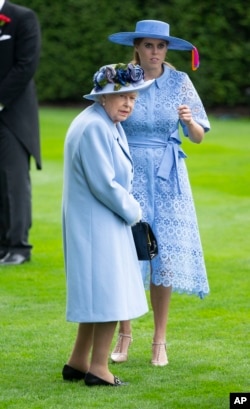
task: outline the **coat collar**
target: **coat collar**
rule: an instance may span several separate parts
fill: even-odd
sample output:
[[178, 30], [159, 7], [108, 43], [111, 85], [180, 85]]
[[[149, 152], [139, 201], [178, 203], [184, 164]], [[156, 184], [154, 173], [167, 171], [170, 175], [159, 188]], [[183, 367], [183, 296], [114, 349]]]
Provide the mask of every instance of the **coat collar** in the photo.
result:
[[165, 85], [166, 81], [166, 80], [170, 75], [171, 69], [165, 64], [163, 64], [163, 67], [164, 71], [160, 77], [156, 78], [155, 82], [157, 87], [160, 88], [161, 88]]

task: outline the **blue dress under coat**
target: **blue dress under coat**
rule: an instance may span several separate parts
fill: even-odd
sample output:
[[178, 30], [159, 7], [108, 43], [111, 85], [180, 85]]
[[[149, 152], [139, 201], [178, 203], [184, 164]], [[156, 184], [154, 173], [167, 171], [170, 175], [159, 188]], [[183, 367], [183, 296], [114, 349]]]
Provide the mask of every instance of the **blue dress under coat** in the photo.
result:
[[74, 119], [67, 133], [65, 144], [64, 171], [63, 206], [63, 237], [67, 290], [67, 320], [80, 323], [106, 322], [133, 319], [146, 313], [148, 308], [142, 279], [131, 230], [131, 226], [138, 217], [140, 206], [131, 194], [133, 175], [133, 165], [124, 132], [120, 124], [115, 125], [108, 116], [102, 106], [96, 102], [81, 113]]

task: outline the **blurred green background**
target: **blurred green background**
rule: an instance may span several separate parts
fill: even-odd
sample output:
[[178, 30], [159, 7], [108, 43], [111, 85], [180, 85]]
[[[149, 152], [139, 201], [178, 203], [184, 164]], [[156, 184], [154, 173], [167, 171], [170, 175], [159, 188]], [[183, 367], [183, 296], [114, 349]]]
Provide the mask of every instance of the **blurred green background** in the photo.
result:
[[32, 8], [37, 14], [41, 24], [43, 45], [39, 69], [36, 76], [38, 92], [40, 102], [62, 103], [75, 102], [81, 102], [83, 94], [88, 93], [92, 86], [92, 80], [93, 74], [99, 67], [108, 63], [130, 61], [132, 57], [132, 48], [115, 44], [108, 41], [108, 35], [122, 31], [134, 31], [137, 20], [154, 19], [170, 23], [170, 35], [190, 41], [199, 49], [201, 63], [198, 71], [192, 72], [191, 67], [191, 52], [185, 51], [169, 51], [167, 58], [176, 68], [187, 72], [193, 81], [203, 101], [206, 108], [224, 107], [229, 108], [242, 107], [250, 113], [250, 37], [249, 33], [250, 21], [250, 8], [245, 0], [230, 3], [226, 0], [210, 0], [199, 2], [188, 0], [115, 0], [111, 2], [107, 0], [17, 0], [16, 3]]

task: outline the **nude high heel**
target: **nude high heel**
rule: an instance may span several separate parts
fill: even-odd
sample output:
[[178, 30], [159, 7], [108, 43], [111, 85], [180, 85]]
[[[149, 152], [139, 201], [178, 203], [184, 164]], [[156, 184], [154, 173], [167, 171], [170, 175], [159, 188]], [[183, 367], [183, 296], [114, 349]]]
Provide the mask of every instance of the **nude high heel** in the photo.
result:
[[111, 360], [114, 362], [119, 363], [127, 361], [128, 357], [128, 349], [132, 341], [133, 341], [132, 336], [120, 333], [118, 336], [118, 340], [112, 353], [111, 354]]
[[166, 343], [159, 343], [153, 342], [152, 345], [152, 359], [151, 361], [152, 365], [157, 366], [164, 366], [168, 364], [168, 360], [166, 350]]

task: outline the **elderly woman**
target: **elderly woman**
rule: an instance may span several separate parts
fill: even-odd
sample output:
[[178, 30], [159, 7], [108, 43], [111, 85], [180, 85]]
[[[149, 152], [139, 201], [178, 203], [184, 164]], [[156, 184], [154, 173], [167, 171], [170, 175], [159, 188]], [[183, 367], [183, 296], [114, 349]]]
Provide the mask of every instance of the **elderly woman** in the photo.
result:
[[94, 75], [94, 90], [84, 98], [95, 102], [76, 117], [69, 128], [66, 138], [65, 149], [63, 204], [63, 236], [67, 289], [67, 320], [79, 323], [78, 331], [74, 347], [70, 357], [62, 372], [63, 380], [77, 380], [84, 379], [87, 386], [103, 385], [108, 386], [117, 386], [125, 384], [110, 372], [108, 366], [108, 357], [117, 321], [133, 319], [146, 313], [148, 309], [138, 261], [131, 230], [131, 226], [141, 218], [140, 206], [131, 193], [133, 174], [133, 166], [124, 132], [120, 124], [131, 114], [138, 93], [153, 82], [144, 83], [142, 69], [137, 65], [116, 64], [103, 67]]

